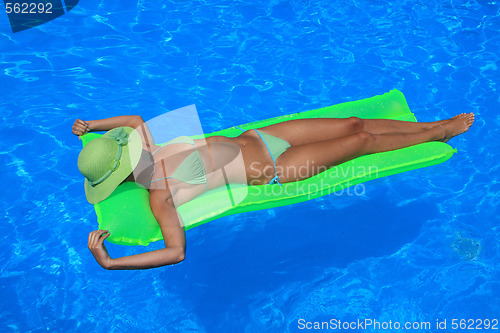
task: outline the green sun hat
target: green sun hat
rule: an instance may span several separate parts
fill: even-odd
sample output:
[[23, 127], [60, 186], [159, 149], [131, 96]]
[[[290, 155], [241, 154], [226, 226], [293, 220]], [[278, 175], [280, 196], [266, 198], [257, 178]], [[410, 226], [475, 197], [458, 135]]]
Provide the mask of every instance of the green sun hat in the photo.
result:
[[109, 196], [118, 186], [118, 185], [130, 175], [138, 164], [142, 150], [142, 142], [140, 136], [137, 131], [130, 127], [118, 127], [107, 132], [103, 136], [88, 143], [81, 151], [78, 158], [78, 168], [85, 178], [85, 191], [88, 202], [94, 204], [101, 202]]

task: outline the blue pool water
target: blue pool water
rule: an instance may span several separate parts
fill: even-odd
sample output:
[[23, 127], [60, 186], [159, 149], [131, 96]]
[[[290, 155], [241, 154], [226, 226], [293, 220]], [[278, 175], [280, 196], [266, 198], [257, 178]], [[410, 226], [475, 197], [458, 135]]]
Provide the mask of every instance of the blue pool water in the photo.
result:
[[[349, 0], [233, 1], [81, 1], [71, 12], [49, 23], [12, 35], [6, 15], [0, 13], [0, 113], [1, 211], [0, 236], [0, 332], [286, 332], [309, 331], [299, 324], [336, 320], [351, 321], [370, 319], [382, 322], [431, 322], [432, 328], [413, 331], [436, 332], [436, 320], [446, 320], [449, 333], [453, 319], [491, 320], [500, 318], [500, 243], [499, 111], [500, 2], [487, 0], [409, 1]], [[179, 265], [144, 271], [104, 271], [87, 250], [87, 234], [98, 226], [92, 206], [87, 203], [76, 163], [81, 143], [70, 131], [75, 118], [90, 120], [126, 114], [140, 114], [145, 120], [188, 104], [196, 104], [206, 132], [247, 122], [381, 94], [394, 88], [401, 90], [419, 121], [431, 121], [473, 111], [476, 115], [475, 125], [464, 135], [449, 141], [459, 152], [443, 164], [365, 183], [363, 195], [335, 194], [297, 205], [222, 218], [187, 232], [187, 259]], [[112, 257], [143, 252], [145, 248], [106, 245]], [[352, 332], [401, 332], [405, 330], [355, 327]], [[150, 250], [162, 247], [160, 242], [150, 245]]]

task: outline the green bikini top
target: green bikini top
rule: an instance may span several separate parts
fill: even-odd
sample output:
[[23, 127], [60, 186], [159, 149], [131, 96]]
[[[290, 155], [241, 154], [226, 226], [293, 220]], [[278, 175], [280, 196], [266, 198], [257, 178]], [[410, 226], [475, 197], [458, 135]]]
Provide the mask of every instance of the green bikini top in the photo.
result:
[[158, 179], [152, 181], [147, 184], [150, 184], [162, 180], [171, 178], [176, 179], [182, 182], [195, 185], [202, 184], [207, 184], [207, 189], [208, 187], [206, 173], [204, 165], [201, 156], [196, 147], [193, 139], [187, 136], [180, 136], [169, 141], [154, 151], [152, 154], [153, 155], [159, 150], [164, 147], [173, 144], [190, 144], [194, 146], [195, 151], [193, 152], [185, 158], [171, 176]]

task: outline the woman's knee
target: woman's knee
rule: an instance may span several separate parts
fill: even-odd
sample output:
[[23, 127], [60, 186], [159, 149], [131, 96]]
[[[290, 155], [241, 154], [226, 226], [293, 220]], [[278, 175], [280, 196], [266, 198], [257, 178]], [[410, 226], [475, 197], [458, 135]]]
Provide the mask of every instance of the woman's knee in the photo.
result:
[[360, 146], [364, 149], [368, 149], [369, 150], [375, 140], [375, 135], [366, 131], [360, 131], [355, 134], [356, 138], [359, 142]]
[[358, 117], [349, 117], [350, 125], [351, 126], [353, 131], [355, 132], [359, 132], [364, 130], [364, 120]]

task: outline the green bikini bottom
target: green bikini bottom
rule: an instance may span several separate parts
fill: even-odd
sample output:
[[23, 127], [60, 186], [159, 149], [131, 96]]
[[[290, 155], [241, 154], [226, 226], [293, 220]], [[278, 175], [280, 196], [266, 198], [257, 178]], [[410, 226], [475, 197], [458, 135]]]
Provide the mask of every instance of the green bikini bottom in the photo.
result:
[[[266, 146], [273, 161], [275, 174], [274, 178], [268, 184], [276, 184], [283, 185], [279, 182], [279, 178], [277, 174], [276, 163], [276, 159], [282, 154], [289, 148], [291, 147], [288, 142], [278, 137], [253, 129], [259, 136]], [[238, 126], [234, 126], [242, 131], [247, 131], [242, 128]]]

